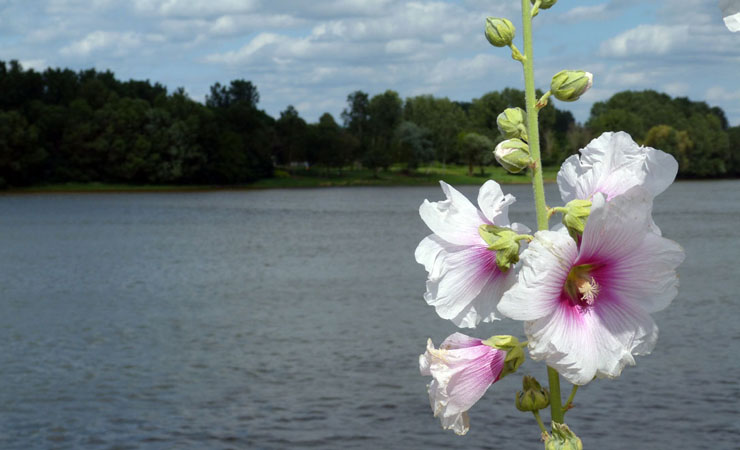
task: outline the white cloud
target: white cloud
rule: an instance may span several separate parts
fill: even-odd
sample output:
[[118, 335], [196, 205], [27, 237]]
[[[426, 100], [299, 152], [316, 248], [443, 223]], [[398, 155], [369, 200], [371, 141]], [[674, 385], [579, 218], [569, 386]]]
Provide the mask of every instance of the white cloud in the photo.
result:
[[643, 55], [652, 56], [664, 55], [685, 44], [690, 37], [688, 25], [669, 26], [665, 25], [642, 25], [622, 33], [608, 40], [601, 45], [600, 52], [602, 56], [611, 57], [623, 57]]
[[[211, 54], [206, 57], [206, 61], [214, 63], [223, 63], [229, 65], [233, 65], [248, 64], [258, 60], [260, 53], [264, 54], [265, 52], [273, 53], [272, 60], [280, 59], [280, 55], [273, 51], [280, 45], [290, 45], [290, 37], [274, 33], [260, 33], [249, 42], [238, 50], [225, 52], [220, 54]], [[265, 55], [266, 59], [269, 56]]]
[[706, 91], [705, 96], [707, 100], [712, 101], [740, 101], [740, 89], [736, 90], [729, 90], [722, 86], [712, 86]]
[[132, 50], [140, 47], [146, 43], [161, 43], [163, 39], [162, 35], [152, 34], [140, 34], [132, 32], [114, 32], [98, 30], [88, 34], [83, 38], [59, 49], [62, 56], [82, 57], [83, 58], [101, 50], [110, 50], [114, 56], [120, 56], [124, 55]]
[[667, 93], [672, 96], [685, 96], [689, 94], [691, 86], [687, 83], [679, 81], [673, 82], [668, 83], [663, 86], [663, 90]]
[[495, 77], [500, 72], [500, 68], [510, 66], [509, 72], [520, 69], [499, 57], [492, 54], [478, 54], [470, 58], [451, 58], [442, 60], [435, 64], [428, 77], [425, 81], [429, 84], [439, 86], [489, 77]]
[[146, 14], [156, 14], [169, 17], [205, 17], [218, 16], [228, 14], [239, 14], [256, 11], [260, 3], [256, 0], [134, 0], [133, 5], [136, 11]]
[[596, 20], [604, 20], [608, 5], [607, 3], [602, 3], [604, 4], [585, 6], [579, 6], [572, 8], [559, 16], [562, 20], [570, 22], [578, 22]]
[[27, 60], [21, 60], [20, 62], [21, 66], [25, 69], [33, 69], [37, 71], [43, 71], [48, 65], [44, 59], [31, 59]]

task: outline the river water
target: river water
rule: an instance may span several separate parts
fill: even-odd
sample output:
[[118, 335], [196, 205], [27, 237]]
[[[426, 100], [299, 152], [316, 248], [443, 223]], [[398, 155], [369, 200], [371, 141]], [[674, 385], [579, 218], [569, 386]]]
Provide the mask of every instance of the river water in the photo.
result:
[[[90, 448], [147, 449], [291, 449], [542, 448], [534, 418], [515, 409], [512, 400], [521, 378], [513, 375], [495, 384], [471, 412], [471, 430], [464, 438], [442, 430], [431, 412], [417, 360], [429, 336], [437, 343], [456, 330], [422, 301], [426, 273], [412, 258], [416, 245], [428, 232], [416, 212], [423, 199], [442, 199], [440, 188], [354, 188], [191, 193], [1, 195], [0, 203], [0, 449]], [[581, 389], [567, 419], [589, 449], [719, 449], [740, 448], [740, 360], [739, 181], [678, 182], [656, 200], [654, 218], [666, 235], [686, 248], [679, 295], [668, 309], [654, 315], [662, 333], [653, 355], [642, 357], [617, 380], [598, 380]], [[519, 200], [510, 210], [511, 219], [535, 226], [530, 187], [506, 186]], [[521, 324], [504, 320], [469, 333], [484, 338], [492, 334], [522, 334]], [[520, 370], [546, 380], [544, 365], [529, 361]], [[548, 198], [555, 204], [556, 186], [548, 185]], [[474, 199], [477, 186], [460, 189]]]

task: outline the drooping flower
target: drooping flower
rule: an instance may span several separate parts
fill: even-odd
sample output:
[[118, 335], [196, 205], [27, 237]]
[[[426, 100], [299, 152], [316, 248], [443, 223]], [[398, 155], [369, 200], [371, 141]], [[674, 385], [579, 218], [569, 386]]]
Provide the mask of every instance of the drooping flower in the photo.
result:
[[482, 340], [459, 333], [454, 333], [445, 339], [439, 349], [435, 348], [431, 339], [428, 340], [426, 352], [419, 357], [420, 370], [422, 375], [434, 377], [428, 387], [430, 402], [435, 417], [439, 417], [443, 428], [453, 430], [456, 434], [463, 435], [469, 430], [469, 418], [467, 412], [484, 394], [491, 385], [499, 379], [504, 368], [507, 355], [506, 351], [484, 344]]
[[607, 132], [592, 141], [584, 148], [580, 150], [581, 156], [574, 155], [565, 160], [557, 176], [557, 181], [563, 201], [567, 203], [575, 199], [586, 200], [590, 199], [597, 193], [603, 193], [608, 201], [636, 186], [643, 186], [651, 195], [656, 196], [665, 190], [674, 180], [678, 170], [678, 163], [670, 154], [648, 147], [638, 146], [626, 132]]
[[433, 233], [421, 241], [415, 252], [416, 261], [424, 266], [429, 274], [424, 297], [428, 304], [433, 306], [440, 317], [450, 320], [460, 327], [475, 327], [480, 321], [489, 322], [496, 319], [496, 305], [503, 293], [511, 287], [515, 280], [514, 270], [501, 271], [496, 262], [496, 251], [490, 250], [489, 245], [481, 236], [479, 229], [481, 225], [495, 225], [501, 227], [510, 227], [519, 233], [525, 233], [529, 230], [521, 224], [509, 224], [508, 208], [516, 199], [510, 194], [504, 195], [500, 186], [490, 179], [480, 188], [478, 199], [479, 210], [462, 194], [446, 183], [440, 183], [447, 200], [436, 202], [424, 201], [420, 208], [420, 216]]
[[675, 269], [684, 260], [684, 253], [679, 245], [652, 232], [650, 214], [652, 203], [652, 192], [638, 186], [607, 202], [605, 193], [597, 192], [593, 197], [593, 205], [579, 246], [565, 231], [539, 231], [521, 257], [522, 263], [517, 284], [504, 295], [498, 307], [501, 313], [511, 318], [524, 321], [531, 358], [545, 361], [572, 383], [580, 385], [588, 383], [594, 377], [617, 377], [625, 365], [635, 365], [633, 355], [649, 354], [657, 341], [658, 330], [650, 314], [668, 306], [677, 293], [678, 280]]

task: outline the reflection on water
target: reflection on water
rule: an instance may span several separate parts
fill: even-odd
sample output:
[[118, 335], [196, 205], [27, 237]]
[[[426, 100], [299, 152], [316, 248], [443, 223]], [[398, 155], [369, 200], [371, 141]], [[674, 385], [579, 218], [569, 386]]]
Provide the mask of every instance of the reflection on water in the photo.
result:
[[[455, 329], [421, 300], [426, 272], [413, 261], [413, 249], [427, 232], [416, 211], [423, 198], [442, 199], [439, 188], [360, 188], [161, 194], [18, 195], [0, 197], [0, 384], [0, 448], [364, 448], [538, 448], [538, 431], [532, 417], [515, 410], [512, 397], [521, 380], [514, 375], [501, 381], [471, 411], [471, 431], [463, 439], [441, 429], [431, 414], [417, 360], [429, 335], [438, 343]], [[740, 338], [737, 269], [740, 181], [677, 183], [657, 199], [655, 217], [665, 235], [686, 247], [687, 261], [679, 269], [682, 287], [672, 307], [654, 316], [662, 332], [654, 355], [641, 358], [616, 381], [597, 381], [580, 390], [568, 420], [590, 448], [730, 448], [736, 446], [740, 428], [737, 415]], [[511, 209], [511, 219], [535, 226], [529, 186], [509, 186], [518, 201]], [[470, 333], [481, 337], [505, 333], [522, 335], [520, 324], [504, 320]], [[527, 361], [522, 371], [545, 379], [544, 366]], [[556, 188], [550, 184], [547, 197], [555, 204]], [[476, 186], [461, 189], [474, 199]]]

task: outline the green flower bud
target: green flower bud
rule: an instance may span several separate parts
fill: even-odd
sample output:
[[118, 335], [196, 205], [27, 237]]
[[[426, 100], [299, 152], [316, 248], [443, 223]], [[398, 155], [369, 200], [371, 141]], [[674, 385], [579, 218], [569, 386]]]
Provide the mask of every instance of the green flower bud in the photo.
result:
[[521, 411], [537, 411], [546, 408], [549, 404], [549, 391], [541, 386], [534, 377], [528, 376], [524, 376], [522, 382], [523, 390], [516, 393], [516, 407]]
[[508, 139], [498, 144], [494, 151], [494, 155], [497, 161], [510, 173], [519, 173], [530, 165], [531, 161], [528, 144], [519, 139]]
[[582, 442], [569, 428], [566, 424], [561, 424], [554, 422], [552, 424], [552, 435], [546, 434], [545, 432], [545, 450], [582, 450], [583, 448]]
[[576, 199], [566, 204], [563, 213], [562, 222], [566, 227], [571, 235], [575, 238], [583, 234], [587, 220], [590, 214], [590, 210], [592, 202], [588, 200], [582, 200]]
[[579, 71], [563, 70], [554, 75], [551, 82], [551, 91], [554, 96], [561, 101], [570, 102], [578, 100], [592, 85], [593, 81], [593, 76], [590, 72]]
[[[539, 9], [548, 9], [555, 5], [556, 1], [558, 0], [541, 0], [541, 5], [540, 3]], [[536, 0], [530, 0], [533, 5], [535, 4]]]
[[509, 335], [498, 335], [481, 342], [485, 345], [502, 350], [506, 351], [507, 355], [504, 362], [504, 367], [498, 379], [500, 379], [516, 371], [524, 362], [526, 358], [522, 347], [517, 338]]
[[518, 234], [514, 231], [508, 228], [484, 224], [479, 227], [479, 233], [485, 242], [489, 245], [488, 249], [496, 252], [496, 263], [499, 269], [503, 272], [507, 271], [519, 261], [520, 240]]
[[526, 115], [525, 111], [517, 107], [515, 108], [506, 108], [497, 118], [497, 123], [499, 131], [506, 139], [519, 138], [523, 140], [528, 140], [526, 122]]
[[503, 18], [488, 17], [486, 20], [485, 35], [489, 42], [496, 47], [504, 47], [511, 44], [515, 35], [515, 27], [510, 20]]

